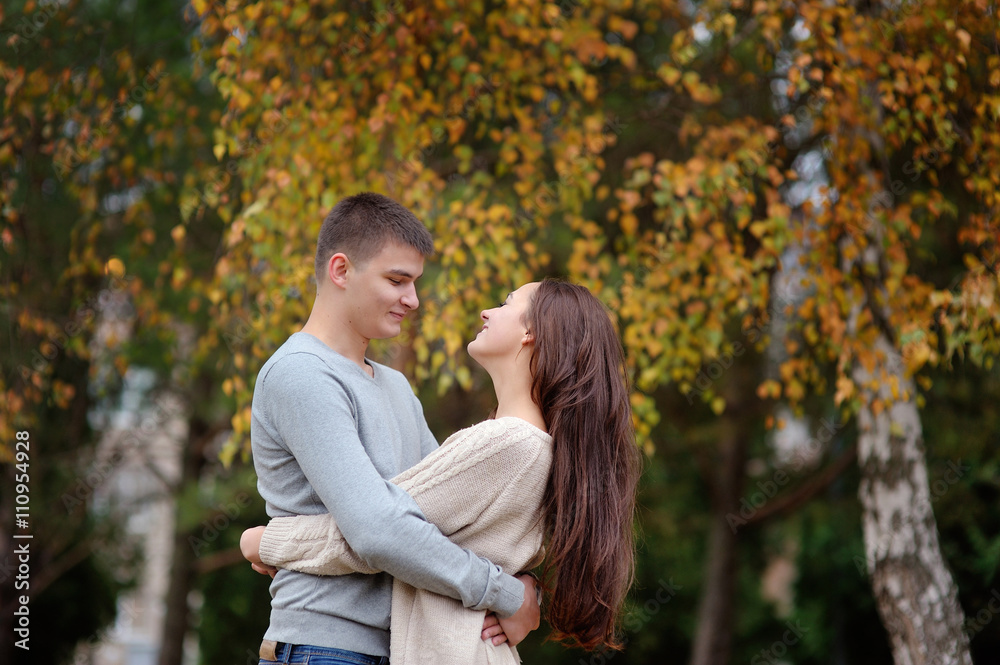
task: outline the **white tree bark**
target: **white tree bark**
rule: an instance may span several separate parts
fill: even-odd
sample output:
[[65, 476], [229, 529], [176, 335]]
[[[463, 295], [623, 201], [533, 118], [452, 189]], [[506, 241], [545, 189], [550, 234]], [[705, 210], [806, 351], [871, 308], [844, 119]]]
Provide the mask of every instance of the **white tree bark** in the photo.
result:
[[[967, 636], [963, 630], [964, 614], [957, 599], [957, 588], [940, 551], [936, 521], [932, 510], [920, 416], [915, 401], [915, 385], [906, 375], [898, 355], [885, 337], [880, 335], [875, 349], [889, 358], [884, 379], [874, 376], [860, 365], [855, 366], [852, 376], [859, 387], [876, 382], [881, 386], [866, 399], [858, 415], [859, 433], [858, 454], [862, 477], [859, 489], [867, 564], [879, 613], [888, 632], [896, 665], [972, 665]], [[871, 399], [877, 396], [892, 405], [876, 415], [871, 406]], [[889, 386], [893, 378], [899, 383], [899, 398], [894, 401]]]
[[[877, 361], [870, 371], [855, 356], [851, 374], [860, 396], [858, 454], [861, 477], [859, 492], [867, 566], [878, 611], [889, 636], [895, 665], [972, 665], [968, 636], [964, 631], [964, 613], [958, 601], [958, 590], [940, 549], [937, 526], [932, 509], [921, 420], [916, 401], [916, 387], [893, 340], [886, 303], [889, 299], [884, 279], [884, 229], [880, 217], [870, 209], [865, 230], [868, 240], [854, 266], [845, 265], [845, 274], [865, 275], [864, 298], [853, 303], [848, 322], [848, 333], [857, 340], [859, 316], [866, 308], [881, 330], [874, 343]], [[865, 138], [876, 156], [885, 163], [885, 146], [878, 132], [869, 132]], [[867, 95], [882, 124], [884, 112], [873, 80]], [[892, 207], [892, 193], [884, 191], [870, 202], [873, 207]], [[876, 401], [885, 407], [876, 412]]]

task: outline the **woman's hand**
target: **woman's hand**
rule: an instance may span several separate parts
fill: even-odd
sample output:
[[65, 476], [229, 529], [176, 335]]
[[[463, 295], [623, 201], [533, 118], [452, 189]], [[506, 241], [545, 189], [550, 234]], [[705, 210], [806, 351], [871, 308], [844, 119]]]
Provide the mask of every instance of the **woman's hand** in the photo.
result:
[[482, 637], [484, 641], [491, 640], [494, 646], [507, 642], [512, 646], [516, 646], [533, 630], [537, 629], [540, 624], [540, 608], [535, 590], [536, 581], [534, 577], [529, 575], [520, 575], [516, 577], [524, 584], [524, 601], [520, 609], [513, 615], [505, 619], [500, 619], [493, 613], [487, 614], [483, 626]]
[[268, 575], [273, 578], [277, 571], [276, 567], [264, 564], [262, 562], [259, 555], [260, 544], [265, 528], [263, 525], [245, 530], [242, 535], [240, 541], [240, 548], [243, 555], [251, 564], [252, 569], [261, 574]]
[[499, 624], [498, 618], [494, 612], [490, 612], [486, 614], [481, 635], [483, 641], [491, 641], [495, 645], [501, 644], [507, 640], [502, 628]]

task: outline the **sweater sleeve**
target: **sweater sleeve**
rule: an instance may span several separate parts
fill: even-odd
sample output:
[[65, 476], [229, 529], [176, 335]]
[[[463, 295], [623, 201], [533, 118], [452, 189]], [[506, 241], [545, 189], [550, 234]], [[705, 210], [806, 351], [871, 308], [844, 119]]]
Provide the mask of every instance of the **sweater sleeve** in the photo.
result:
[[[473, 523], [484, 510], [495, 502], [500, 493], [508, 490], [525, 467], [534, 463], [538, 456], [540, 443], [526, 424], [506, 419], [501, 421], [486, 421], [456, 434], [418, 464], [392, 479], [392, 483], [412, 496], [426, 518], [448, 536]], [[260, 543], [260, 559], [267, 564], [313, 574], [336, 575], [358, 572], [367, 573], [375, 572], [350, 549], [332, 515], [315, 515], [275, 518], [270, 521]]]

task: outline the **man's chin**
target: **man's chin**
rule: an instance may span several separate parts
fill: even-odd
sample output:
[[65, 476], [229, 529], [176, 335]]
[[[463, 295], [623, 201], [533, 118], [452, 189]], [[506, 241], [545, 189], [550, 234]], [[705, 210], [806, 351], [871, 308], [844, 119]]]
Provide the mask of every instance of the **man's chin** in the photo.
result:
[[372, 335], [369, 339], [390, 339], [399, 335], [401, 331], [401, 323], [390, 324], [383, 327]]

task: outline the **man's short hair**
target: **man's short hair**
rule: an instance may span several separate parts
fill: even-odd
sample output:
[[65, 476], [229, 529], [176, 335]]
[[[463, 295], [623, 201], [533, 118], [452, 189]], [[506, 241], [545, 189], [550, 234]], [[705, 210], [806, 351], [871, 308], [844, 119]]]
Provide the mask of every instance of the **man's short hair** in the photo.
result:
[[324, 281], [329, 260], [335, 253], [342, 252], [356, 265], [362, 265], [373, 257], [391, 240], [412, 247], [426, 257], [433, 253], [433, 239], [429, 231], [410, 210], [386, 196], [370, 192], [364, 192], [346, 198], [337, 203], [324, 220], [319, 233], [315, 262], [315, 272], [318, 285]]

